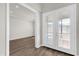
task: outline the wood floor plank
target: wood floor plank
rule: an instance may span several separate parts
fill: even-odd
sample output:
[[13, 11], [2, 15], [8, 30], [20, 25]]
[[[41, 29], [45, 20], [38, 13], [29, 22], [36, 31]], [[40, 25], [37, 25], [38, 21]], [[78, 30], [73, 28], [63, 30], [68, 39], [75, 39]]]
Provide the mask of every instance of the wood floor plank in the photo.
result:
[[26, 38], [14, 40], [10, 41], [10, 56], [72, 56], [72, 55], [62, 52], [52, 49], [45, 47], [36, 48], [34, 47], [35, 45], [35, 37], [29, 37], [31, 38]]

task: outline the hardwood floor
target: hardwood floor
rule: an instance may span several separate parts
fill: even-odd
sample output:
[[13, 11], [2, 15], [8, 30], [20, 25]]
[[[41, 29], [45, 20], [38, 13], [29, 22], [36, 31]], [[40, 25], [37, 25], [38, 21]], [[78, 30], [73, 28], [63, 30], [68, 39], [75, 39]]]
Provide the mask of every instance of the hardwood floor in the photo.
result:
[[21, 39], [13, 40], [10, 41], [10, 56], [73, 56], [59, 51], [48, 48], [44, 47], [36, 48], [34, 47], [35, 43], [35, 40], [34, 42], [35, 38], [33, 37], [28, 37], [30, 38], [25, 38]]

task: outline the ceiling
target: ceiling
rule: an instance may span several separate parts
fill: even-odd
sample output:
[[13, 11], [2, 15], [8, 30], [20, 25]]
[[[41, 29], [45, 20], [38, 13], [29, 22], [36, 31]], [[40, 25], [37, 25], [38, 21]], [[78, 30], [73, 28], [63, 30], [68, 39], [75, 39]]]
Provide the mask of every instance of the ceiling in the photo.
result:
[[41, 3], [40, 6], [41, 4], [42, 12], [46, 12], [58, 9], [59, 8], [66, 7], [64, 6], [71, 5], [73, 3]]
[[53, 10], [64, 7], [68, 5], [71, 5], [73, 3], [24, 3], [39, 11], [44, 12], [52, 11]]
[[[24, 7], [19, 4], [15, 3], [10, 3], [10, 16], [14, 17], [20, 17], [28, 15], [27, 16], [34, 14], [33, 13], [33, 12], [28, 9]], [[20, 16], [18, 16], [18, 15], [19, 15]]]
[[[47, 12], [58, 9], [59, 8], [66, 7], [64, 6], [71, 5], [73, 3], [24, 3], [27, 4], [35, 9], [44, 13]], [[13, 16], [14, 15], [17, 13], [19, 14], [19, 13], [23, 14], [21, 13], [26, 13], [28, 15], [33, 13], [33, 12], [22, 6], [17, 3], [10, 3], [10, 12]], [[24, 12], [21, 12], [22, 11]]]

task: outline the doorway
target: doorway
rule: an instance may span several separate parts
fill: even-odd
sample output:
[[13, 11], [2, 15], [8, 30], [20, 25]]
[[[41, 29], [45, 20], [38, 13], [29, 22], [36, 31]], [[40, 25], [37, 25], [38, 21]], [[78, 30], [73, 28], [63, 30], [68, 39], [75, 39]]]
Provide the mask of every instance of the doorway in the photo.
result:
[[34, 16], [35, 18], [35, 13], [24, 7], [17, 3], [11, 4], [10, 2], [10, 42], [9, 40], [10, 44], [10, 53], [8, 54], [13, 55], [14, 55], [18, 52], [19, 54], [18, 50], [19, 51], [23, 49], [26, 49], [28, 52], [29, 49], [33, 49], [34, 46], [35, 48], [35, 21]]

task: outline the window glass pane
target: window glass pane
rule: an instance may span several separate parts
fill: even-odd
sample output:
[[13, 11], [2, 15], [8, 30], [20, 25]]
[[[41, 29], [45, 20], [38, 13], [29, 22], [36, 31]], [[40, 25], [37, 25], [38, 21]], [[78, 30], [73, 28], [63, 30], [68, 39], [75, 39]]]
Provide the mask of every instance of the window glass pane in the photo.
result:
[[51, 44], [52, 41], [53, 43], [53, 22], [48, 22], [47, 25], [47, 36], [48, 34], [47, 39], [47, 44]]
[[52, 22], [48, 22], [48, 34], [53, 34], [50, 32], [53, 32], [53, 23]]
[[70, 19], [68, 18], [64, 19], [62, 19], [62, 32], [65, 33], [70, 33]]
[[69, 49], [70, 47], [70, 18], [66, 18], [61, 20], [58, 22], [58, 39], [59, 37], [58, 43], [59, 48], [60, 47]]

